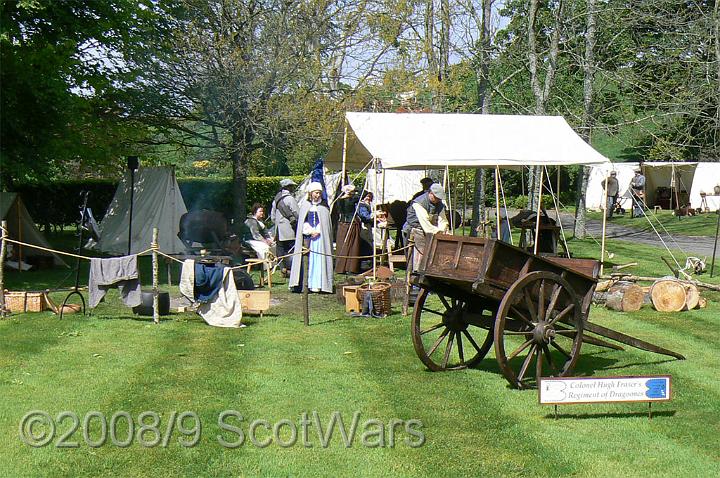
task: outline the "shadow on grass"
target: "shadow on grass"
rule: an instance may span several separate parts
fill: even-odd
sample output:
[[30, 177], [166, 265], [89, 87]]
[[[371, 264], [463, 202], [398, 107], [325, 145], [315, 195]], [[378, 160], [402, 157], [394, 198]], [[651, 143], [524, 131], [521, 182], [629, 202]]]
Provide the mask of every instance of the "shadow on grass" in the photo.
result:
[[[610, 418], [621, 418], [642, 417], [649, 418], [648, 410], [644, 412], [605, 412], [577, 414], [565, 413], [557, 413], [557, 419], [569, 419], [584, 420]], [[670, 410], [668, 411], [652, 411], [652, 418], [661, 417], [671, 417], [676, 414], [676, 410]], [[555, 413], [545, 414], [543, 418], [548, 418], [552, 419], [556, 418]]]

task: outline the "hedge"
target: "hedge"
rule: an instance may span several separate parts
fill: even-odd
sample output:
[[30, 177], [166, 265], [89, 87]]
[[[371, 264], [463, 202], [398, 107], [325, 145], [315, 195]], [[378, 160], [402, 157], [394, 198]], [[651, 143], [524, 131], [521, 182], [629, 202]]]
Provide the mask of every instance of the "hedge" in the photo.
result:
[[[118, 185], [118, 180], [85, 180], [81, 181], [57, 181], [44, 184], [24, 184], [15, 188], [15, 192], [19, 193], [28, 210], [36, 223], [44, 226], [47, 231], [50, 226], [67, 226], [75, 224], [79, 218], [81, 202], [81, 191], [89, 191], [88, 205], [99, 222], [102, 218], [114, 195]], [[230, 178], [213, 179], [209, 178], [179, 178], [178, 182], [183, 199], [188, 209], [205, 208], [220, 211], [229, 216], [232, 210], [232, 184]], [[253, 203], [258, 202], [269, 207], [279, 188], [279, 181], [285, 177], [249, 177], [248, 182], [247, 200], [249, 209]], [[291, 176], [295, 182], [299, 183], [306, 177], [302, 176]]]

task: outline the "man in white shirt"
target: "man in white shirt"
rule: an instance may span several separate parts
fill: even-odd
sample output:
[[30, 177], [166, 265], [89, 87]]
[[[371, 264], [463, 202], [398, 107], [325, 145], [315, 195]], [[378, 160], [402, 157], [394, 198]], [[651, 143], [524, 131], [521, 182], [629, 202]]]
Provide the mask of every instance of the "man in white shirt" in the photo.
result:
[[417, 270], [425, 248], [427, 234], [447, 233], [449, 229], [449, 225], [446, 214], [446, 209], [444, 204], [445, 194], [444, 190], [440, 184], [434, 183], [426, 193], [418, 197], [411, 202], [407, 210], [407, 218], [403, 230], [404, 234], [415, 244], [415, 249], [412, 253], [412, 271]]

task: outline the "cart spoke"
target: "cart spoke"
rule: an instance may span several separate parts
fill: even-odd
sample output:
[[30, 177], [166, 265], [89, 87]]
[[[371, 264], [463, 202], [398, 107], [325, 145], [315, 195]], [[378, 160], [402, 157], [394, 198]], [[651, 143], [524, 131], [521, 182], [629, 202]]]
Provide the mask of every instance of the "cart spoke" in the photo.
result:
[[575, 305], [576, 304], [572, 303], [567, 306], [555, 317], [550, 321], [551, 325], [559, 321], [575, 308]]
[[443, 368], [446, 368], [448, 364], [449, 358], [452, 350], [453, 344], [453, 340], [456, 332], [452, 332], [449, 334], [449, 338], [446, 347], [445, 354], [443, 360]]
[[577, 333], [578, 333], [577, 329], [572, 328], [568, 328], [566, 329], [556, 329], [556, 334], [570, 338], [574, 338]]
[[551, 345], [559, 351], [569, 359], [571, 359], [571, 355], [562, 347], [554, 341], [553, 342], [552, 340]]
[[427, 355], [428, 357], [432, 355], [436, 350], [441, 343], [448, 334], [449, 330], [447, 327], [441, 334], [428, 352]]
[[462, 341], [462, 335], [458, 332], [456, 333], [458, 352], [461, 365], [465, 363], [464, 357], [464, 353]]
[[523, 363], [517, 378], [518, 381], [522, 381], [535, 353], [537, 346], [533, 344], [528, 353]]
[[532, 330], [530, 329], [522, 331], [517, 331], [507, 330], [507, 329], [502, 333], [505, 335], [520, 335], [524, 336], [532, 333]]
[[530, 313], [532, 321], [535, 323], [537, 322], [537, 314], [534, 308], [533, 302], [531, 298], [529, 288], [528, 289], [527, 287], [523, 289], [523, 294], [527, 308]]
[[541, 321], [545, 318], [545, 309], [544, 305], [545, 297], [545, 281], [544, 279], [540, 281], [538, 295], [538, 307], [537, 311], [538, 315], [538, 320]]
[[448, 303], [446, 298], [442, 295], [438, 294], [438, 297], [446, 308], [447, 310], [451, 310], [452, 308], [450, 304]]
[[510, 306], [510, 311], [514, 313], [514, 316], [525, 322], [531, 326], [532, 326], [536, 325], [531, 321], [521, 312], [514, 306]]
[[510, 354], [508, 355], [507, 360], [509, 361], [511, 360], [520, 353], [533, 343], [534, 339], [531, 338], [524, 343], [516, 349]]
[[469, 341], [477, 351], [478, 352], [482, 351], [473, 338], [467, 330], [464, 330], [462, 331]]
[[546, 318], [550, 316], [551, 313], [554, 309], [556, 305], [558, 299], [563, 289], [559, 284], [555, 283], [547, 310]]
[[559, 374], [560, 373], [555, 365], [550, 353], [550, 351], [547, 345], [543, 345], [543, 347], [544, 355], [548, 363], [552, 369], [553, 371], [553, 376], [558, 376]]
[[542, 366], [543, 348], [539, 346], [537, 347], [536, 364], [536, 382], [538, 385], [542, 376]]
[[422, 307], [422, 311], [434, 314], [442, 317], [444, 314], [440, 312], [426, 308], [427, 307]]
[[420, 332], [421, 335], [423, 335], [435, 330], [445, 325], [445, 324], [441, 322], [437, 324], [432, 326], [425, 330], [421, 331]]

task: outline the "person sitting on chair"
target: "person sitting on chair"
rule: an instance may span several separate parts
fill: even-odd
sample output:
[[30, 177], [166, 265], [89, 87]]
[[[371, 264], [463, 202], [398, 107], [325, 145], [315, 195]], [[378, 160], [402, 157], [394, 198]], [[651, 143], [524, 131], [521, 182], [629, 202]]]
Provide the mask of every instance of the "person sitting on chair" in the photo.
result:
[[258, 203], [254, 203], [251, 209], [251, 213], [247, 217], [245, 223], [249, 231], [249, 236], [244, 242], [255, 251], [259, 259], [267, 259], [271, 247], [275, 244], [268, 230], [262, 221], [264, 218], [264, 206]]

